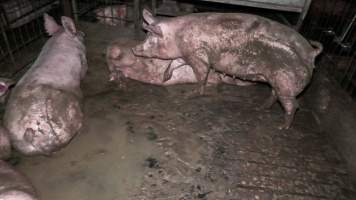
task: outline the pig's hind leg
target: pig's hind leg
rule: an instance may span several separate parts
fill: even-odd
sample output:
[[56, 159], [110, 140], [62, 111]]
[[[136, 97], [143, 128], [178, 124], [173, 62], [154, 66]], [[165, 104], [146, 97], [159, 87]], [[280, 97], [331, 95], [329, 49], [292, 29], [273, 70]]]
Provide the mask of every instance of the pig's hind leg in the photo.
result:
[[279, 99], [280, 102], [285, 111], [284, 118], [284, 124], [280, 126], [279, 125], [279, 129], [289, 129], [294, 119], [294, 116], [296, 111], [298, 107], [298, 103], [296, 99], [296, 97], [290, 96], [280, 96]]
[[284, 117], [284, 124], [279, 127], [279, 129], [289, 129], [293, 121], [295, 113], [299, 106], [296, 97], [299, 93], [301, 88], [299, 87], [298, 86], [298, 82], [294, 76], [294, 74], [283, 70], [282, 70], [274, 74], [275, 75], [274, 80], [271, 85], [276, 94], [277, 97], [283, 108], [285, 112]]

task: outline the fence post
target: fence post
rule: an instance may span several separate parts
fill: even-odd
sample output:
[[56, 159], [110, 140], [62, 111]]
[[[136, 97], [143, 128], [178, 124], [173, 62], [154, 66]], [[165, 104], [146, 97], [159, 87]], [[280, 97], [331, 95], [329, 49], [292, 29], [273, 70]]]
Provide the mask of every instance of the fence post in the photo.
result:
[[72, 4], [71, 0], [62, 0], [61, 3], [63, 11], [65, 16], [72, 18], [73, 18], [73, 15]]

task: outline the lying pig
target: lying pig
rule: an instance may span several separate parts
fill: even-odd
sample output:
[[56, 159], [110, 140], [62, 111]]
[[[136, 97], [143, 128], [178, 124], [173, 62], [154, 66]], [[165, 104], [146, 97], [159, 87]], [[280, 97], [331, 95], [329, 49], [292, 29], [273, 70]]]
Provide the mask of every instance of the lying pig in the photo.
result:
[[[168, 86], [167, 85], [190, 83], [197, 83], [197, 80], [190, 66], [185, 63], [183, 59], [167, 60], [138, 57], [132, 53], [131, 48], [140, 43], [138, 42], [140, 41], [124, 39], [126, 40], [116, 40], [109, 45], [106, 52], [106, 59], [110, 74], [110, 81], [117, 81], [120, 86], [124, 86], [124, 82], [125, 78], [128, 78], [151, 84]], [[210, 73], [207, 82], [210, 84], [215, 84], [222, 83], [240, 85], [248, 85], [250, 83], [217, 73]], [[164, 78], [163, 74], [167, 75]]]
[[5, 110], [4, 121], [4, 126], [9, 130], [9, 136], [13, 146], [22, 153], [27, 155], [44, 154], [49, 154], [59, 149], [69, 142], [79, 130], [82, 125], [82, 118], [83, 116], [80, 103], [82, 96], [80, 88], [80, 81], [85, 75], [87, 68], [85, 49], [83, 42], [83, 33], [77, 30], [74, 23], [69, 17], [61, 17], [62, 26], [58, 25], [50, 15], [45, 14], [44, 18], [46, 30], [51, 37], [46, 43], [42, 49], [40, 54], [31, 67], [19, 81], [13, 89], [11, 93]]
[[4, 161], [0, 160], [0, 200], [34, 200], [38, 199], [35, 190], [28, 180], [23, 175], [16, 171], [9, 165]]
[[158, 20], [145, 8], [143, 15], [145, 22], [143, 28], [149, 32], [145, 41], [133, 49], [134, 55], [154, 58], [167, 59], [175, 59], [182, 58], [191, 66], [200, 86], [199, 90], [200, 94], [204, 93], [204, 89], [209, 72], [211, 68], [220, 72], [239, 77], [244, 80], [256, 81], [268, 83], [272, 88], [271, 96], [264, 106], [269, 108], [278, 98], [285, 111], [285, 122], [280, 128], [289, 128], [293, 120], [295, 112], [298, 106], [296, 96], [301, 93], [312, 77], [315, 57], [321, 52], [322, 48], [319, 43], [314, 43], [317, 48], [313, 48], [311, 44], [293, 29], [271, 20], [256, 15], [236, 13], [198, 13], [167, 19]]

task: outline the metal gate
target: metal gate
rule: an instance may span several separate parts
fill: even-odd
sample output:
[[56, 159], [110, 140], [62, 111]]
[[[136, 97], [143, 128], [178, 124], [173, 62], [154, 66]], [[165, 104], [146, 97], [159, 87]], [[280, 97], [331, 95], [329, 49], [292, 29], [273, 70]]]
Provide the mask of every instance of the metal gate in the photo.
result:
[[74, 17], [77, 21], [78, 19], [82, 20], [96, 22], [107, 25], [112, 26], [121, 26], [129, 24], [133, 24], [127, 22], [134, 22], [136, 28], [139, 28], [140, 13], [140, 9], [142, 6], [143, 1], [139, 0], [72, 0], [72, 6], [74, 14]]
[[328, 71], [332, 77], [336, 79], [345, 90], [356, 100], [356, 21], [356, 0], [313, 0], [307, 19], [305, 21], [302, 31], [305, 37], [322, 42], [324, 46], [324, 53], [323, 57], [326, 62], [321, 62], [326, 66], [318, 66], [321, 67], [327, 67]]
[[[3, 1], [0, 1], [0, 29], [1, 33], [0, 38], [0, 65], [2, 76], [12, 76], [34, 59], [28, 54], [29, 51], [23, 52], [26, 47], [33, 46], [33, 43], [44, 35], [43, 21], [42, 16], [44, 12], [48, 12], [53, 15], [57, 8], [59, 8], [59, 0], [7, 0]], [[33, 54], [33, 48], [29, 52]], [[41, 47], [37, 48], [39, 52]]]

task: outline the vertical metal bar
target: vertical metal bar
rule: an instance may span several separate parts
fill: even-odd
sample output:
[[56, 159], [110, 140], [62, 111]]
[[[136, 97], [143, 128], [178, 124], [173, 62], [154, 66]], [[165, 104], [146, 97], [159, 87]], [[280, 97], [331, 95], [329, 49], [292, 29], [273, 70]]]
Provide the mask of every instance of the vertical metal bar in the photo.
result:
[[151, 0], [151, 9], [154, 16], [155, 16], [157, 11], [156, 12], [157, 8], [157, 1], [155, 0]]
[[[11, 61], [15, 68], [16, 68], [16, 63], [10, 47], [9, 41], [4, 27], [3, 28], [3, 23], [0, 23], [0, 27], [2, 35], [3, 36], [7, 51], [9, 55]], [[4, 16], [5, 15], [1, 14], [1, 18], [3, 19], [0, 19], [4, 22], [6, 21]]]
[[356, 13], [355, 13], [351, 21], [348, 25], [344, 30], [340, 37], [339, 36], [339, 40], [338, 41], [342, 43], [344, 42], [345, 38], [350, 31], [352, 27], [356, 20]]
[[77, 4], [76, 0], [72, 0], [72, 8], [74, 15], [74, 20], [77, 21], [78, 21], [78, 13]]
[[137, 32], [140, 28], [140, 14], [141, 16], [140, 9], [140, 0], [134, 0], [134, 10], [135, 19], [134, 21], [135, 25], [135, 29]]
[[347, 18], [348, 13], [350, 13], [350, 9], [352, 0], [347, 1], [349, 2], [341, 1], [339, 2], [345, 2], [342, 9], [344, 14], [341, 16], [337, 16], [338, 20], [337, 19], [339, 25], [335, 30], [336, 34], [337, 33], [341, 32], [344, 24], [342, 23], [346, 21], [346, 16]]
[[304, 6], [301, 13], [300, 13], [298, 21], [296, 25], [296, 30], [300, 30], [300, 29], [305, 18], [310, 6], [311, 2], [311, 0], [305, 0]]
[[64, 12], [64, 15], [68, 17], [73, 18], [73, 11], [72, 7], [73, 5], [71, 1], [72, 0], [61, 0], [62, 4], [62, 8]]

